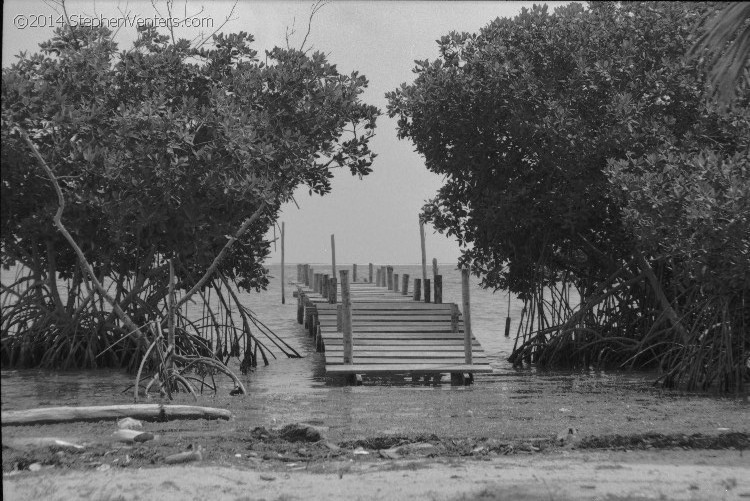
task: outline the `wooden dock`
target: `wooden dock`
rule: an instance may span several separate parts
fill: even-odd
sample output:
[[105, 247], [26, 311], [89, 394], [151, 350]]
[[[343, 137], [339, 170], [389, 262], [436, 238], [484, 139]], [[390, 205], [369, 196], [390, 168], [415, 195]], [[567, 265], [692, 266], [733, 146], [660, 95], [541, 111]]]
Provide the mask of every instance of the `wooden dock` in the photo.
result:
[[[397, 276], [390, 277], [386, 270], [380, 271], [376, 282], [351, 282], [339, 290], [335, 281], [326, 275], [309, 273], [298, 269], [298, 281], [294, 283], [298, 304], [298, 322], [303, 323], [315, 341], [317, 350], [325, 353], [326, 373], [333, 375], [343, 375], [359, 379], [364, 375], [410, 374], [412, 378], [433, 377], [446, 373], [451, 374], [451, 381], [458, 383], [472, 382], [474, 373], [492, 372], [482, 346], [472, 335], [470, 340], [465, 336], [463, 316], [457, 304], [451, 303], [432, 303], [416, 300], [421, 294], [408, 293], [408, 275], [403, 277], [399, 291]], [[344, 309], [340, 292], [349, 297], [351, 317], [351, 359], [347, 361]], [[420, 282], [419, 278], [415, 282], [415, 290], [421, 290]], [[435, 298], [441, 298], [442, 292], [436, 291]]]

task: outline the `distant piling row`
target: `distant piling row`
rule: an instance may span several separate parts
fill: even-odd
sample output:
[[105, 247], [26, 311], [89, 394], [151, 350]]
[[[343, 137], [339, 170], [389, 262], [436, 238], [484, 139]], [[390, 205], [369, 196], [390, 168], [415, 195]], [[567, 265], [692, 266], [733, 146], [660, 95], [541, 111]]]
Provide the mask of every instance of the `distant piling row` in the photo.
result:
[[[405, 296], [411, 295], [414, 301], [433, 302], [437, 304], [443, 303], [442, 275], [436, 273], [432, 276], [432, 280], [415, 278], [410, 282], [410, 274], [395, 274], [393, 266], [388, 265], [376, 267], [373, 263], [368, 263], [368, 278], [359, 280], [357, 264], [352, 264], [351, 283], [373, 283], [378, 286]], [[313, 267], [308, 264], [297, 264], [297, 282], [313, 289], [313, 291], [331, 299], [330, 303], [335, 303], [337, 295], [337, 280], [335, 276], [325, 273], [316, 273]], [[433, 273], [438, 271], [437, 265], [433, 262]]]

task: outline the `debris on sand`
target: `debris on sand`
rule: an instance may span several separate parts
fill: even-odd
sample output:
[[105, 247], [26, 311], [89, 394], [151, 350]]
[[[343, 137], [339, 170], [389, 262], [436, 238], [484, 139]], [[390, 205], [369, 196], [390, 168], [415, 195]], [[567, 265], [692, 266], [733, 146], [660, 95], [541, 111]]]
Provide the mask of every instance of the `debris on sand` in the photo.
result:
[[203, 457], [202, 450], [200, 445], [197, 450], [180, 453], [168, 456], [163, 460], [167, 464], [177, 464], [190, 462], [197, 461], [202, 461]]

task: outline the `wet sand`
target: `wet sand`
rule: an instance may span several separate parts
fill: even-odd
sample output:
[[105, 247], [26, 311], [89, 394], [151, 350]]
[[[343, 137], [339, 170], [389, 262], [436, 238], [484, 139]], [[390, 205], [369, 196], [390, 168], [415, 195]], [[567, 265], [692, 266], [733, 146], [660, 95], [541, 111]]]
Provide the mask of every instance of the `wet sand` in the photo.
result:
[[28, 473], [2, 479], [5, 500], [27, 500], [114, 499], [121, 500], [158, 499], [162, 500], [207, 499], [223, 500], [366, 499], [399, 500], [404, 499], [457, 500], [481, 499], [548, 500], [635, 500], [658, 499], [724, 500], [745, 499], [750, 495], [750, 458], [735, 451], [595, 452], [558, 452], [553, 454], [493, 459], [483, 461], [460, 459], [428, 459], [401, 461], [360, 462], [356, 460], [333, 461], [308, 467], [285, 466], [259, 471], [247, 467], [185, 466], [136, 469], [114, 469], [104, 472], [52, 472]]

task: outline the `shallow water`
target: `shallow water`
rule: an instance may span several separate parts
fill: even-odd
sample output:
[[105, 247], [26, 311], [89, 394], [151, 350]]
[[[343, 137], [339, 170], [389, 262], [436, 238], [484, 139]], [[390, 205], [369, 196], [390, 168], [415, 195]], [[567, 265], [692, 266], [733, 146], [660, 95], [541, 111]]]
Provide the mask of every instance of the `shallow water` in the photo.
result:
[[[508, 307], [507, 294], [494, 294], [474, 286], [471, 291], [473, 332], [483, 346], [494, 373], [477, 375], [473, 386], [451, 386], [447, 376], [439, 383], [414, 382], [408, 377], [365, 378], [363, 387], [346, 386], [341, 378], [326, 377], [323, 354], [317, 353], [305, 330], [296, 321], [296, 302], [290, 287], [286, 288], [287, 304], [281, 305], [280, 267], [271, 265], [272, 279], [268, 290], [262, 293], [244, 293], [241, 297], [262, 321], [302, 355], [302, 359], [279, 358], [241, 378], [250, 394], [245, 400], [226, 396], [233, 384], [227, 379], [222, 382], [223, 388], [219, 396], [203, 398], [201, 404], [234, 408], [240, 420], [264, 422], [319, 419], [330, 422], [330, 414], [338, 413], [341, 427], [348, 426], [359, 412], [386, 412], [394, 417], [407, 418], [432, 413], [437, 415], [450, 406], [454, 396], [467, 392], [457, 405], [482, 402], [497, 406], [514, 405], [545, 399], [560, 405], [572, 407], [583, 398], [594, 401], [598, 399], [655, 402], [667, 395], [679, 395], [653, 388], [650, 383], [655, 374], [595, 371], [579, 372], [544, 372], [527, 369], [515, 369], [506, 361], [512, 349], [522, 303], [511, 300], [512, 336], [506, 339], [503, 334]], [[123, 372], [111, 370], [62, 372], [33, 370], [13, 371], [2, 370], [1, 404], [3, 411], [55, 405], [88, 405], [132, 402], [132, 391], [122, 392], [133, 383], [134, 377]], [[441, 266], [444, 282], [443, 302], [461, 302], [459, 271]], [[413, 277], [422, 275], [420, 266], [394, 266], [396, 274], [408, 273]], [[296, 277], [296, 265], [289, 265], [285, 270], [287, 279]], [[191, 403], [187, 395], [178, 395], [176, 403]], [[360, 274], [367, 272], [366, 266], [358, 266]]]

